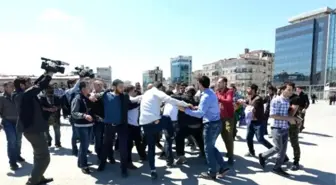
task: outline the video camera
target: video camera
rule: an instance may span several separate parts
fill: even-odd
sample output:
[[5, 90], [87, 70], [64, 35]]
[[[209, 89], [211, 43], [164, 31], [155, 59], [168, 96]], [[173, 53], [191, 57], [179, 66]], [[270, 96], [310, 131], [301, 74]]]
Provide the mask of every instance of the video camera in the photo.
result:
[[45, 72], [51, 72], [55, 73], [60, 72], [58, 73], [64, 74], [65, 68], [61, 66], [67, 65], [67, 66], [70, 64], [59, 60], [54, 60], [42, 57], [41, 58], [42, 62], [41, 67], [43, 69], [47, 71]]
[[81, 66], [83, 67], [75, 67], [75, 72], [74, 70], [73, 74], [78, 75], [81, 77], [85, 77], [94, 78], [95, 76], [93, 70], [88, 67]]

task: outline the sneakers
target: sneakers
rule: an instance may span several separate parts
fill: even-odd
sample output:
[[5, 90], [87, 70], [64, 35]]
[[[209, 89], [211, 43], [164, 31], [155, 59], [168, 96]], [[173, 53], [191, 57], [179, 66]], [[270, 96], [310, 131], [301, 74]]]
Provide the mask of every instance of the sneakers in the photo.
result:
[[60, 143], [58, 143], [54, 145], [56, 146], [54, 147], [58, 148], [62, 148], [62, 147]]

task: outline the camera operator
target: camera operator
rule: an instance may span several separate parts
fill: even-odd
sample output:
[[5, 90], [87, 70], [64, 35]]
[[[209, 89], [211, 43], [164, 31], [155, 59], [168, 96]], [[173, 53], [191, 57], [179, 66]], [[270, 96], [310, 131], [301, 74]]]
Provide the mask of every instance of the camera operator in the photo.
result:
[[[61, 126], [60, 122], [60, 118], [61, 114], [60, 115], [61, 100], [58, 96], [54, 94], [54, 89], [52, 86], [48, 86], [48, 87], [45, 91], [45, 92], [40, 98], [40, 102], [42, 106], [45, 119], [48, 121], [49, 126], [52, 126], [55, 134], [55, 145], [57, 148], [61, 148], [61, 144], [60, 140], [61, 136], [60, 127]], [[51, 146], [52, 136], [51, 138], [50, 132], [49, 130], [46, 134], [48, 141], [48, 146]]]
[[34, 155], [34, 162], [32, 171], [31, 176], [26, 184], [29, 185], [45, 184], [53, 181], [53, 178], [46, 178], [43, 176], [50, 162], [50, 155], [47, 142], [44, 134], [48, 131], [48, 123], [44, 118], [40, 102], [37, 96], [43, 90], [47, 88], [52, 78], [53, 72], [47, 72], [38, 78], [35, 82], [33, 87], [30, 79], [26, 79], [16, 80], [15, 86], [19, 89], [20, 92], [23, 92], [20, 103], [19, 112], [19, 126], [23, 131], [25, 137], [31, 144], [33, 149]]

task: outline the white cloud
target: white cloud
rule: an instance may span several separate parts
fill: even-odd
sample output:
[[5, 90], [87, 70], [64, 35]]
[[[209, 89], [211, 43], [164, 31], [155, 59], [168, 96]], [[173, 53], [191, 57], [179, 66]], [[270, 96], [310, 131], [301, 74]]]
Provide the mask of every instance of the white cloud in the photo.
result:
[[73, 21], [77, 17], [69, 15], [66, 13], [56, 9], [47, 9], [43, 11], [39, 18], [39, 20], [46, 21]]

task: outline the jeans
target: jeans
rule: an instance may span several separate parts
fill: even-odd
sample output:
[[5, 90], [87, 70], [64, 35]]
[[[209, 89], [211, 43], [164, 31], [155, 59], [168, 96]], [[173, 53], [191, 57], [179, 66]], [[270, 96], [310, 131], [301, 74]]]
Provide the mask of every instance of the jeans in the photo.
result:
[[215, 176], [217, 172], [217, 163], [222, 169], [226, 165], [223, 158], [222, 154], [219, 151], [215, 146], [216, 141], [218, 137], [222, 130], [222, 125], [221, 121], [217, 120], [219, 121], [214, 121], [204, 124], [203, 134], [205, 154], [208, 166], [208, 172], [211, 176]]
[[267, 128], [267, 126], [265, 122], [263, 121], [252, 121], [247, 127], [247, 134], [246, 138], [249, 151], [251, 154], [255, 154], [253, 140], [254, 135], [256, 135], [257, 140], [260, 144], [264, 145], [267, 149], [269, 149], [273, 147], [273, 145], [267, 141], [264, 137], [265, 133], [265, 131]]
[[119, 149], [120, 155], [121, 170], [123, 171], [127, 170], [128, 160], [128, 125], [126, 124], [114, 125], [107, 123], [105, 123], [103, 145], [103, 149], [101, 157], [101, 164], [103, 167], [106, 163], [107, 158], [112, 159], [114, 159], [114, 152], [112, 149], [116, 134], [118, 134]]
[[71, 139], [72, 151], [74, 152], [78, 152], [77, 142], [78, 136], [79, 138], [77, 131], [77, 130], [73, 123], [72, 124], [72, 135]]
[[[60, 131], [61, 125], [59, 124], [55, 124], [51, 127], [53, 127], [55, 138], [55, 145], [60, 144], [61, 144], [60, 140], [61, 136], [61, 132]], [[52, 140], [52, 138], [50, 134], [50, 130], [46, 133], [47, 135], [48, 142], [51, 142]], [[49, 127], [50, 129], [50, 126]]]
[[172, 145], [174, 138], [174, 128], [170, 118], [166, 116], [162, 116], [162, 117], [157, 124], [153, 122], [149, 124], [143, 125], [143, 130], [147, 141], [148, 149], [148, 159], [150, 168], [153, 172], [156, 168], [155, 167], [155, 145], [157, 137], [157, 134], [164, 130], [165, 138], [164, 150], [166, 155], [166, 160], [168, 164], [172, 164], [174, 160], [173, 155], [172, 149]]
[[268, 150], [266, 152], [262, 153], [262, 157], [263, 157], [266, 159], [278, 153], [276, 163], [274, 167], [274, 169], [276, 169], [280, 168], [283, 163], [286, 156], [287, 147], [288, 141], [289, 133], [288, 129], [284, 129], [272, 128], [272, 129], [271, 133], [273, 138], [274, 146]]
[[78, 155], [78, 160], [77, 164], [79, 168], [83, 168], [88, 167], [87, 162], [87, 154], [90, 140], [90, 136], [92, 128], [93, 127], [75, 127], [75, 128], [77, 131], [79, 138], [80, 143]]
[[97, 155], [98, 159], [101, 159], [102, 148], [103, 144], [104, 125], [104, 123], [95, 123], [93, 127], [94, 140], [94, 144], [95, 152]]
[[21, 143], [22, 133], [17, 133], [16, 127], [15, 123], [3, 119], [2, 122], [3, 128], [5, 132], [7, 141], [7, 154], [9, 159], [9, 163], [12, 165], [15, 165], [19, 156], [20, 156]]
[[34, 159], [33, 168], [31, 174], [30, 183], [35, 184], [39, 183], [42, 179], [45, 172], [49, 165], [50, 161], [50, 155], [47, 142], [45, 138], [45, 133], [41, 132], [43, 133], [24, 133], [25, 138], [31, 143], [33, 149]]

